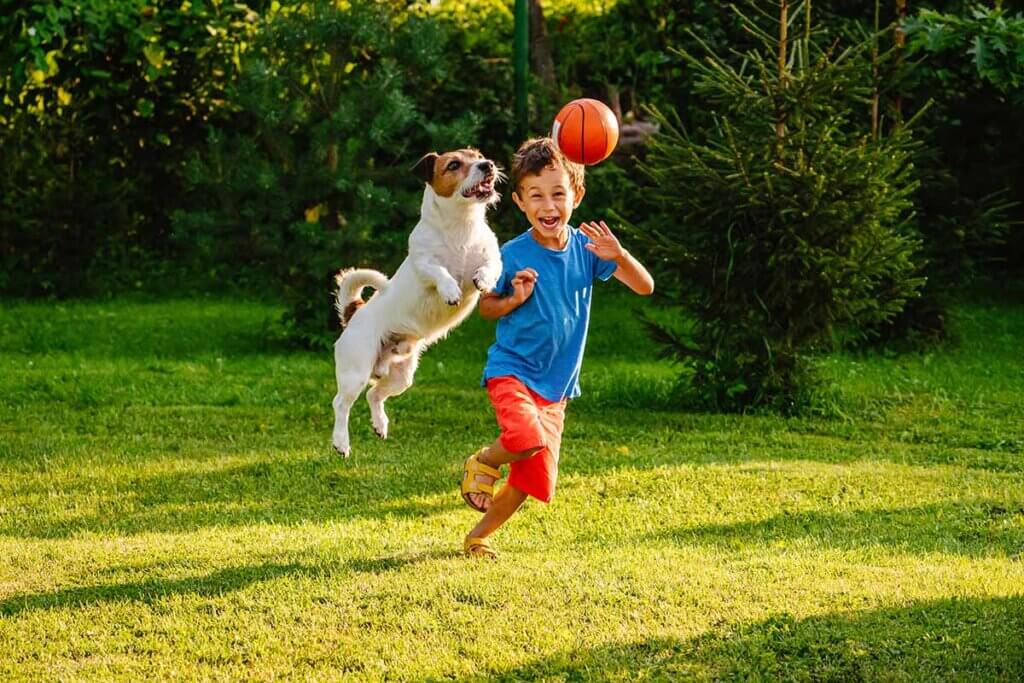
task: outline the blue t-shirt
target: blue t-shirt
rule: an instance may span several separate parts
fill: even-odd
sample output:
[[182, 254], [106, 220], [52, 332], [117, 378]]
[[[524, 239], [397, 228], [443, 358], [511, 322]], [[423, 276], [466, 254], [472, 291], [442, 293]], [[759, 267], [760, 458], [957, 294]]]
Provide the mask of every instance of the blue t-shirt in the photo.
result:
[[532, 294], [522, 305], [498, 320], [495, 343], [489, 349], [483, 376], [483, 385], [490, 378], [509, 375], [514, 376], [535, 392], [550, 401], [575, 398], [581, 394], [578, 381], [589, 323], [592, 288], [595, 279], [608, 280], [617, 268], [615, 261], [603, 261], [583, 247], [591, 240], [570, 225], [568, 243], [562, 251], [556, 251], [541, 246], [528, 231], [504, 244], [501, 249], [503, 271], [493, 292], [508, 297], [513, 291], [511, 281], [517, 271], [530, 267], [539, 274]]

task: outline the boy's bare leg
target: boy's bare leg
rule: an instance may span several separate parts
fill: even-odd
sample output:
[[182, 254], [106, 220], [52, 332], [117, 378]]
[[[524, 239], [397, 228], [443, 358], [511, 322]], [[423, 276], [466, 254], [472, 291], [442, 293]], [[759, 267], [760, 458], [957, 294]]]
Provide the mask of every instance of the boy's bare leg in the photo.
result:
[[[511, 452], [505, 449], [497, 438], [482, 455], [478, 457], [478, 461], [491, 467], [497, 468], [514, 461], [530, 457], [536, 453], [540, 448], [529, 449], [521, 452]], [[470, 499], [478, 506], [488, 510], [493, 503], [492, 497], [479, 493], [468, 493]], [[486, 484], [493, 484], [494, 478], [479, 473], [475, 478], [480, 482]]]
[[493, 499], [489, 507], [477, 525], [469, 532], [468, 537], [473, 538], [484, 538], [490, 535], [508, 520], [519, 508], [525, 501], [528, 496], [517, 488], [506, 485], [500, 489]]

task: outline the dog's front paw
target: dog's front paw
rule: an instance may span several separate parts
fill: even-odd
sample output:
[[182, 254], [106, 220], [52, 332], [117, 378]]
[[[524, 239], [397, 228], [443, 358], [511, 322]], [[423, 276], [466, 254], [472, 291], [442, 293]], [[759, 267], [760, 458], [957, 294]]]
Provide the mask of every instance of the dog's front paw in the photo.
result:
[[462, 293], [457, 283], [453, 279], [441, 283], [438, 288], [438, 292], [448, 305], [452, 306], [456, 306], [461, 303]]
[[490, 272], [484, 268], [480, 268], [475, 272], [473, 279], [474, 286], [482, 293], [487, 293], [493, 291], [498, 279], [498, 275]]

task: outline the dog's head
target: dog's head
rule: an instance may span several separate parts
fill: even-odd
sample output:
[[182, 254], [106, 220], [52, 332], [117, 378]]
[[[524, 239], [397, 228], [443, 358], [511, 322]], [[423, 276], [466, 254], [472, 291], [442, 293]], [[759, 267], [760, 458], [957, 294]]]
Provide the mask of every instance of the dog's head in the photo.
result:
[[437, 196], [460, 202], [493, 204], [500, 198], [493, 185], [504, 177], [494, 162], [485, 158], [478, 150], [467, 148], [439, 154], [432, 152], [423, 156], [412, 169], [413, 173], [422, 180], [430, 185]]

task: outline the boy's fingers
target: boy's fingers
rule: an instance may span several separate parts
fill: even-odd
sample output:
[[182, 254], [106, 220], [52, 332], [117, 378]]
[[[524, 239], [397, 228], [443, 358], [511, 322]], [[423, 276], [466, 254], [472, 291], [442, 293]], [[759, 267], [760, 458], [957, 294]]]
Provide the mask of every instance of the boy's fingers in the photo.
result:
[[600, 226], [606, 234], [610, 235], [611, 233], [610, 229], [604, 221], [603, 220], [600, 222]]
[[596, 252], [597, 248], [595, 244], [591, 242], [584, 245], [584, 248], [592, 252]]
[[603, 231], [602, 231], [600, 227], [595, 224], [591, 224], [584, 232], [591, 240], [596, 241], [603, 239], [607, 234]]

